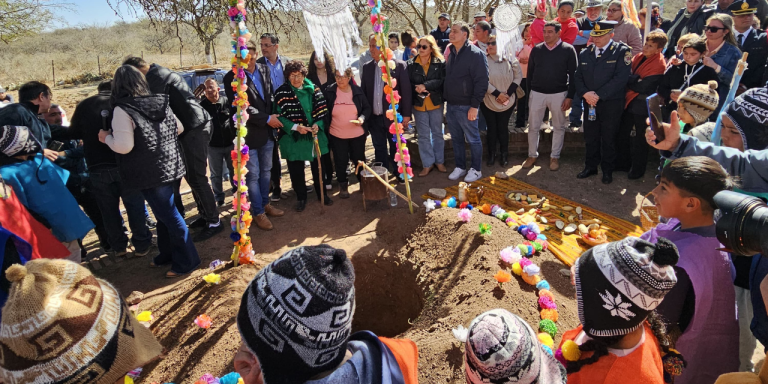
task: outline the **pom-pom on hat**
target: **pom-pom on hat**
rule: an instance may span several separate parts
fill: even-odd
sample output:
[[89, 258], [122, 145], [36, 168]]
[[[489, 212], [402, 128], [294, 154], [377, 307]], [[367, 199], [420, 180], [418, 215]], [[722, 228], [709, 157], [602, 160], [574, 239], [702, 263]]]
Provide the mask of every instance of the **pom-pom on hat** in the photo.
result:
[[745, 150], [753, 149], [756, 150], [762, 150], [768, 148], [768, 89], [764, 88], [754, 88], [747, 91], [736, 98], [725, 109], [725, 113], [737, 128], [741, 134]]
[[692, 116], [698, 125], [706, 121], [709, 117], [717, 108], [719, 101], [718, 91], [717, 93], [718, 82], [711, 80], [706, 84], [696, 84], [685, 89], [680, 95], [678, 99], [678, 103], [683, 105], [688, 113]]
[[677, 280], [672, 266], [676, 264], [679, 258], [678, 250], [672, 242], [664, 238], [659, 238], [656, 245], [635, 237], [628, 237], [622, 240], [596, 246], [587, 251], [578, 258], [575, 267], [575, 280], [577, 295], [578, 315], [584, 330], [590, 336], [599, 337], [625, 335], [637, 329], [651, 312], [659, 305], [667, 292], [673, 287]]
[[245, 291], [237, 318], [238, 328], [245, 345], [258, 357], [266, 382], [270, 384], [282, 384], [304, 382], [320, 373], [333, 369], [339, 365], [346, 353], [347, 340], [351, 332], [351, 324], [355, 308], [354, 269], [344, 250], [334, 248], [327, 245], [300, 247], [287, 252], [258, 272]]
[[465, 344], [465, 372], [467, 383], [476, 384], [494, 383], [499, 384], [515, 383], [528, 384], [535, 383], [566, 384], [566, 372], [562, 365], [555, 360], [553, 356], [544, 351], [536, 333], [523, 319], [503, 309], [494, 309], [480, 315], [471, 322]]
[[0, 325], [0, 378], [6, 383], [79, 383], [112, 384], [132, 370], [151, 361], [162, 352], [162, 347], [149, 330], [135, 319], [115, 288], [105, 281], [94, 277], [88, 269], [68, 260], [36, 259], [23, 266], [16, 264], [7, 269], [6, 276], [11, 284]]

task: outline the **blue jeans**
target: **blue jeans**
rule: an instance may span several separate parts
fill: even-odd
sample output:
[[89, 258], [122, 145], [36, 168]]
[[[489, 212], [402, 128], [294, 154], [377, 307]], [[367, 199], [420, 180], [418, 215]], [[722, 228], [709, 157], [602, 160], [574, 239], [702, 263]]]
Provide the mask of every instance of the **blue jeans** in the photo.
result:
[[256, 216], [264, 213], [265, 206], [269, 204], [269, 190], [271, 175], [273, 152], [275, 142], [269, 139], [263, 146], [258, 148], [250, 147], [249, 152], [249, 161], [245, 164], [248, 171], [246, 175], [246, 186], [247, 184], [252, 215]]
[[171, 264], [171, 271], [178, 274], [185, 274], [191, 272], [200, 265], [201, 261], [184, 220], [176, 208], [174, 202], [174, 181], [157, 187], [142, 190], [141, 192], [152, 210], [157, 220], [157, 237], [159, 253], [152, 261], [157, 265]]
[[582, 126], [583, 107], [582, 109], [582, 98], [575, 94], [571, 104], [571, 110], [569, 116], [569, 120], [571, 123], [575, 123]]
[[424, 169], [437, 164], [444, 164], [444, 153], [443, 122], [443, 108], [441, 104], [440, 108], [430, 111], [413, 111], [418, 136], [419, 152]]
[[482, 150], [482, 143], [479, 132], [477, 119], [473, 121], [469, 121], [468, 117], [469, 105], [455, 105], [447, 104], [446, 117], [448, 130], [451, 135], [456, 167], [467, 171], [466, 164], [465, 141], [469, 143], [471, 155], [471, 167], [477, 171], [481, 171]]
[[487, 123], [485, 117], [479, 108], [478, 109], [478, 113], [477, 122], [478, 128], [480, 132], [487, 131]]
[[227, 147], [208, 147], [208, 159], [211, 185], [213, 190], [216, 201], [224, 201], [225, 197], [225, 194], [223, 190], [223, 181], [226, 177], [234, 188], [236, 185], [232, 177], [235, 175], [231, 158], [231, 152], [234, 148], [234, 144]]
[[98, 205], [109, 241], [110, 246], [113, 251], [119, 252], [127, 250], [128, 238], [123, 229], [123, 219], [119, 206], [121, 197], [125, 207], [132, 235], [131, 240], [135, 250], [142, 252], [150, 247], [152, 235], [146, 223], [146, 208], [142, 194], [136, 190], [127, 190], [123, 188], [118, 168], [111, 168], [91, 171], [89, 180], [93, 197]]

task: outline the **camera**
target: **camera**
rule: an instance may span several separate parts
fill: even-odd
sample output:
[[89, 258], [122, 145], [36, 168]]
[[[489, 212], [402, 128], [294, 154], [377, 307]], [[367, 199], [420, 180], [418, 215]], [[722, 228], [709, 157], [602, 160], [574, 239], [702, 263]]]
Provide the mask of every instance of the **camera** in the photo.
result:
[[716, 222], [716, 235], [719, 241], [729, 250], [738, 255], [751, 256], [759, 253], [768, 254], [768, 205], [758, 198], [730, 191], [721, 191], [713, 197], [718, 209], [715, 214]]

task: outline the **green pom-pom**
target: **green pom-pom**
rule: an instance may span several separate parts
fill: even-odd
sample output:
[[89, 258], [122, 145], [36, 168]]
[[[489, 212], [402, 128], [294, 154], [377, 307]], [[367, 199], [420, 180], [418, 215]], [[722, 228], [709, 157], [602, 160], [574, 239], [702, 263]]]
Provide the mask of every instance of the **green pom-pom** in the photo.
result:
[[505, 221], [510, 217], [509, 213], [505, 212], [502, 216], [502, 220]]
[[558, 330], [557, 326], [553, 321], [548, 319], [545, 319], [540, 321], [539, 326], [539, 330], [548, 334], [553, 338], [555, 338], [555, 334], [556, 336]]

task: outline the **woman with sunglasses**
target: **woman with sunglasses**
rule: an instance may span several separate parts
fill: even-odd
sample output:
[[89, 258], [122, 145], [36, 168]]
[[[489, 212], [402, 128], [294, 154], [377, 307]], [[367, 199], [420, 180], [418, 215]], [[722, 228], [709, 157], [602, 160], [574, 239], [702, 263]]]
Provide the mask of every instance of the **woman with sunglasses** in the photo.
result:
[[419, 39], [417, 46], [418, 55], [407, 62], [409, 78], [413, 89], [413, 108], [418, 138], [419, 152], [423, 167], [418, 176], [427, 176], [435, 166], [440, 172], [448, 171], [444, 165], [443, 108], [444, 101], [442, 96], [443, 84], [445, 76], [445, 62], [434, 37], [429, 34]]
[[733, 24], [733, 20], [731, 16], [726, 14], [715, 14], [707, 20], [707, 25], [705, 28], [705, 39], [707, 46], [707, 52], [703, 58], [703, 64], [713, 69], [717, 72], [719, 81], [718, 92], [720, 99], [718, 107], [710, 116], [710, 121], [715, 121], [717, 118], [730, 88], [730, 84], [739, 59], [741, 58], [741, 54], [734, 36]]
[[702, 34], [708, 18], [715, 13], [713, 8], [705, 5], [703, 0], [686, 0], [686, 6], [679, 11], [674, 19], [671, 26], [667, 32], [668, 38], [668, 42], [664, 53], [666, 60], [675, 54], [675, 48], [677, 47], [678, 39], [683, 35], [690, 33]]
[[508, 165], [508, 151], [509, 133], [508, 126], [517, 98], [516, 92], [523, 77], [518, 60], [513, 57], [509, 59], [504, 57], [497, 46], [496, 36], [491, 34], [487, 49], [487, 61], [489, 73], [489, 84], [483, 102], [480, 106], [483, 115], [486, 119], [487, 125], [486, 145], [488, 149], [488, 156], [487, 165], [492, 167], [497, 157], [496, 147], [500, 149], [499, 163], [503, 166]]

